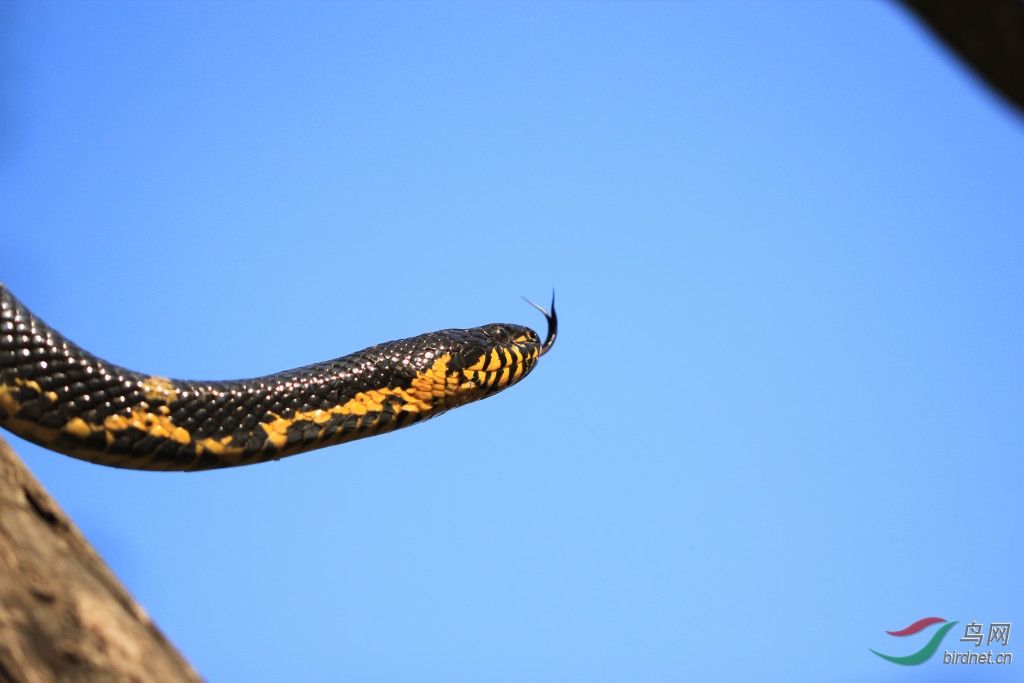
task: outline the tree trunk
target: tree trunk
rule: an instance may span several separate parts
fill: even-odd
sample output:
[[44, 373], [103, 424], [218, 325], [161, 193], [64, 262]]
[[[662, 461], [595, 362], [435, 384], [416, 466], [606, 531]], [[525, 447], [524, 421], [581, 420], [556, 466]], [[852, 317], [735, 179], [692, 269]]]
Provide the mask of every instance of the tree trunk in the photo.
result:
[[0, 682], [39, 683], [130, 681], [196, 682], [202, 680], [157, 628], [66, 515], [31, 474], [12, 449], [0, 437]]

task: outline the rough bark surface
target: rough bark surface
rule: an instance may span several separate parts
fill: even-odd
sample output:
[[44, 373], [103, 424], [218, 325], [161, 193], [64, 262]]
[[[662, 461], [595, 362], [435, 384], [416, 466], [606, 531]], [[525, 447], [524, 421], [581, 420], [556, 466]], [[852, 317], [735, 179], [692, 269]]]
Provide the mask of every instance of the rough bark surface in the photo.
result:
[[200, 682], [200, 677], [164, 637], [66, 515], [31, 474], [7, 443], [0, 437], [0, 682], [36, 683], [134, 681]]

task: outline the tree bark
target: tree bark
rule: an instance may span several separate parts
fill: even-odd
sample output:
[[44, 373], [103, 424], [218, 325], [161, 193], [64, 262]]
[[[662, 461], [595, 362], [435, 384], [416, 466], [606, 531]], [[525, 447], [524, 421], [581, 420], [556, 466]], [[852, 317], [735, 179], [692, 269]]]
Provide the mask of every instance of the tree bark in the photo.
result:
[[0, 682], [34, 683], [132, 681], [198, 682], [200, 677], [157, 628], [66, 515], [32, 475], [11, 448], [0, 437]]

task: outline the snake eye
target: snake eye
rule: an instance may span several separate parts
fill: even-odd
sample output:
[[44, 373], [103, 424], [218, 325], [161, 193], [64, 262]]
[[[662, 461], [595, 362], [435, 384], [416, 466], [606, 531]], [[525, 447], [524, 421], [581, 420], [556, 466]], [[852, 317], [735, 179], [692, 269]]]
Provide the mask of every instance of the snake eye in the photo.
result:
[[491, 336], [495, 342], [503, 344], [510, 343], [512, 339], [512, 336], [508, 329], [503, 325], [499, 324], [495, 324], [491, 330]]

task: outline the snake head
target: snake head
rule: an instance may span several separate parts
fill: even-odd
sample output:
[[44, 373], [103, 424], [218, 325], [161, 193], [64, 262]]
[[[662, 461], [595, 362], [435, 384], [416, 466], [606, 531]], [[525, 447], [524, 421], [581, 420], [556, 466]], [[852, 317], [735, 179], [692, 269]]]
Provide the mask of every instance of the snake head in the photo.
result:
[[542, 348], [541, 340], [535, 331], [525, 326], [496, 323], [466, 330], [447, 330], [443, 333], [453, 341], [444, 352], [450, 356], [447, 369], [448, 376], [458, 381], [457, 396], [452, 398], [459, 404], [494, 394], [516, 383], [526, 376], [536, 363]]

